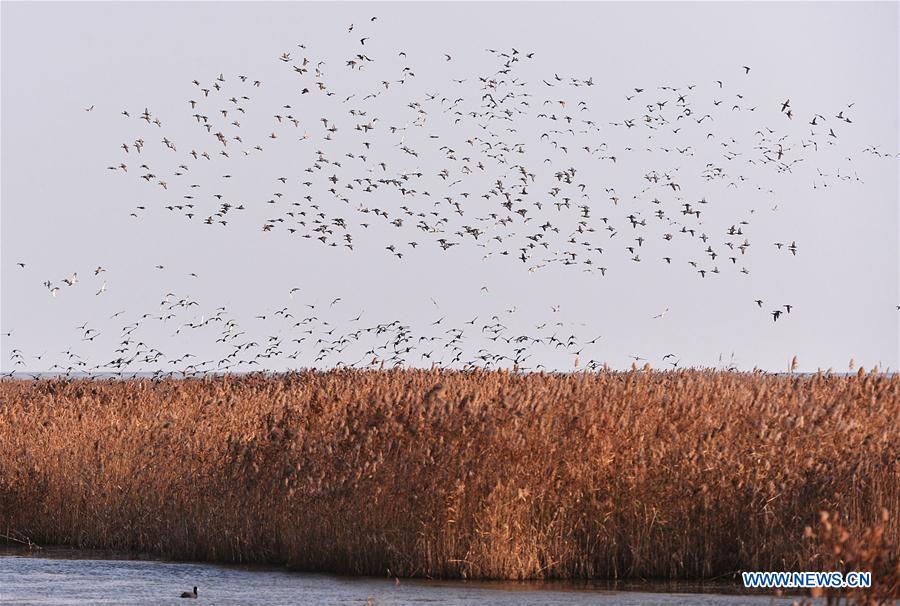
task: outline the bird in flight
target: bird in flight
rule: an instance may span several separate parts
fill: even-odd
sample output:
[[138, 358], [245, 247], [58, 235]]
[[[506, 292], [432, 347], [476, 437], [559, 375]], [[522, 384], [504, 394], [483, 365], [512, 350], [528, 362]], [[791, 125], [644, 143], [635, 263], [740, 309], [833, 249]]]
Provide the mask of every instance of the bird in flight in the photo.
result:
[[[346, 57], [316, 56], [302, 44], [271, 57], [286, 85], [263, 103], [255, 97], [262, 83], [249, 73], [231, 77], [226, 68], [193, 81], [193, 93], [174, 104], [196, 130], [174, 131], [162, 113], [121, 111], [130, 128], [144, 129], [116, 138], [106, 175], [135, 182], [157, 199], [130, 204], [130, 226], [157, 212], [203, 230], [228, 230], [231, 235], [250, 222], [257, 238], [281, 238], [331, 253], [362, 255], [388, 250], [393, 264], [434, 253], [454, 264], [469, 253], [527, 275], [564, 268], [597, 278], [654, 264], [671, 275], [690, 263], [692, 280], [744, 279], [753, 261], [750, 244], [755, 226], [745, 216], [725, 215], [729, 198], [714, 199], [706, 184], [773, 193], [763, 171], [786, 176], [815, 168], [817, 142], [842, 143], [818, 113], [801, 134], [788, 132], [773, 110], [794, 117], [789, 97], [780, 103], [765, 91], [737, 91], [733, 103], [723, 81], [701, 74], [703, 85], [629, 87], [620, 107], [601, 110], [595, 105], [598, 77], [550, 71], [537, 75], [524, 69], [534, 52], [493, 48], [476, 73], [451, 73], [455, 48], [428, 51], [446, 59], [429, 69], [427, 90], [417, 79], [413, 52], [388, 50], [389, 61], [365, 54], [383, 42], [361, 16], [361, 30], [343, 40]], [[558, 305], [540, 307], [560, 333], [517, 335], [500, 323], [512, 313], [499, 311], [493, 320], [454, 323], [452, 310], [430, 325], [448, 330], [419, 334], [402, 321], [366, 324], [357, 318], [292, 318], [291, 309], [260, 313], [254, 327], [273, 322], [270, 350], [244, 333], [231, 313], [183, 316], [200, 302], [174, 292], [162, 305], [123, 327], [123, 340], [169, 322], [183, 332], [220, 325], [225, 329], [216, 336], [223, 347], [238, 347], [202, 368], [218, 370], [242, 359], [249, 365], [284, 358], [300, 360], [305, 348], [319, 339], [309, 361], [336, 361], [345, 348], [371, 335], [392, 335], [388, 345], [366, 344], [357, 354], [389, 364], [416, 361], [495, 364], [510, 362], [521, 366], [531, 349], [544, 345], [578, 355], [583, 342], [559, 336], [567, 319]], [[258, 187], [249, 181], [239, 195], [227, 184], [238, 180], [242, 161], [276, 165], [289, 157], [297, 171], [261, 173]], [[117, 355], [134, 356], [134, 366], [181, 359], [158, 354], [147, 344], [124, 343]], [[463, 330], [469, 325], [506, 350], [483, 350], [463, 357]], [[614, 188], [596, 178], [598, 171], [613, 177], [622, 165], [641, 166], [642, 177]], [[718, 123], [743, 119], [753, 137], [718, 130]], [[842, 121], [839, 130], [854, 128], [849, 106], [827, 121]], [[797, 256], [797, 244], [784, 234], [776, 247]], [[329, 293], [331, 316], [342, 315], [341, 298]], [[434, 126], [442, 121], [454, 125], [459, 141]], [[349, 334], [339, 335], [338, 321], [357, 323]], [[793, 309], [787, 305], [771, 312], [774, 322]], [[282, 351], [281, 340], [296, 341], [298, 351]], [[694, 158], [697, 176], [679, 167]], [[353, 67], [332, 78], [333, 65]], [[845, 176], [818, 175], [818, 184]], [[45, 285], [55, 298], [61, 289], [47, 281]], [[416, 338], [430, 345], [421, 352], [414, 348]], [[302, 298], [300, 287], [292, 287], [289, 298]], [[319, 97], [314, 110], [300, 103]], [[61, 282], [73, 287], [76, 273]], [[664, 319], [669, 307], [651, 318]], [[767, 97], [751, 102], [750, 93]], [[751, 66], [738, 64], [748, 76]]]

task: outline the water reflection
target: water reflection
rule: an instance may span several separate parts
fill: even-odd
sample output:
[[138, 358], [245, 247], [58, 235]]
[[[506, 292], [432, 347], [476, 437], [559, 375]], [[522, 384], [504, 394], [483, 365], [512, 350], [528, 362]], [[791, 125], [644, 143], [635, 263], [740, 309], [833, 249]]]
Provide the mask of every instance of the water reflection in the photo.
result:
[[181, 592], [199, 586], [197, 603], [250, 605], [347, 604], [397, 606], [401, 605], [460, 606], [487, 604], [502, 606], [599, 605], [646, 606], [661, 605], [734, 606], [741, 604], [792, 604], [792, 599], [734, 594], [692, 593], [697, 587], [679, 586], [675, 592], [651, 593], [647, 589], [632, 591], [600, 589], [594, 585], [564, 583], [485, 583], [414, 580], [396, 582], [389, 579], [344, 577], [318, 574], [294, 573], [274, 569], [136, 560], [85, 558], [83, 553], [76, 552], [78, 557], [60, 557], [61, 553], [33, 555], [0, 555], [0, 603], [45, 605], [104, 604], [156, 605], [193, 603], [180, 599]]

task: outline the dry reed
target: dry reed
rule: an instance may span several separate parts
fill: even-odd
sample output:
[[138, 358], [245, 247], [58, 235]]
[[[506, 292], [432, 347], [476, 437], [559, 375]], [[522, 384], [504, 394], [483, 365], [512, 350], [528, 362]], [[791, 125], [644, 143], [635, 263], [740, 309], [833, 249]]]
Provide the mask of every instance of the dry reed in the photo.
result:
[[0, 531], [39, 543], [133, 551], [179, 559], [286, 564], [300, 569], [381, 575], [486, 578], [635, 578], [690, 579], [722, 577], [740, 570], [805, 570], [822, 561], [813, 542], [803, 539], [804, 528], [816, 524], [820, 510], [840, 511], [848, 532], [859, 533], [889, 513], [879, 536], [896, 546], [900, 519], [900, 377], [875, 374], [791, 376], [709, 371], [590, 373], [559, 375], [426, 370], [340, 371], [153, 381], [50, 380], [0, 382]]
[[900, 596], [900, 554], [895, 543], [891, 543], [886, 535], [886, 528], [891, 516], [886, 509], [882, 511], [881, 520], [854, 536], [843, 524], [839, 514], [821, 511], [817, 532], [811, 526], [805, 529], [806, 537], [819, 543], [809, 567], [844, 573], [865, 571], [872, 573], [871, 587], [842, 589], [830, 588], [818, 588], [810, 591], [811, 600], [798, 601], [798, 606], [812, 606], [823, 601], [826, 606], [839, 606], [843, 603], [848, 606], [882, 606], [893, 605]]

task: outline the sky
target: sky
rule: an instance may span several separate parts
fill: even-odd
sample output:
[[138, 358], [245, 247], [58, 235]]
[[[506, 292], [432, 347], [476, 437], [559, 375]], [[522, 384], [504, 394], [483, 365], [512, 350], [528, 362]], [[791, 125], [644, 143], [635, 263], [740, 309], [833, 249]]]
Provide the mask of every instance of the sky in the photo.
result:
[[0, 370], [276, 370], [343, 365], [478, 365], [564, 370], [649, 363], [656, 368], [699, 366], [786, 371], [795, 355], [801, 371], [900, 366], [900, 211], [899, 5], [893, 2], [703, 3], [257, 3], [3, 2], [0, 106]]

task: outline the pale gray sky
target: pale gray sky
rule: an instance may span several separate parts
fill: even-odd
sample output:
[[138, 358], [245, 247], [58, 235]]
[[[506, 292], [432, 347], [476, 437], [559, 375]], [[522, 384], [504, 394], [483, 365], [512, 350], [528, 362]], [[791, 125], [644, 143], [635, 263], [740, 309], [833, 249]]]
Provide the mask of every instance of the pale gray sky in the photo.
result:
[[[522, 366], [572, 369], [575, 357], [625, 368], [638, 355], [658, 367], [731, 364], [782, 371], [797, 354], [802, 370], [857, 365], [899, 367], [898, 192], [898, 3], [767, 3], [2, 3], [2, 271], [0, 369], [41, 371], [82, 358], [89, 366], [136, 355], [129, 370], [174, 369], [224, 356], [245, 343], [240, 356], [270, 369], [358, 362], [397, 332], [364, 332], [347, 343], [334, 343], [342, 335], [396, 321], [411, 328], [407, 364], [450, 363], [458, 345], [462, 362], [486, 353], [529, 357]], [[286, 230], [300, 211], [325, 214], [334, 247]], [[368, 193], [352, 178], [393, 178], [413, 172], [408, 196], [388, 184]], [[448, 218], [444, 234], [424, 233], [401, 207]], [[491, 118], [479, 76], [498, 82], [494, 94], [511, 119]], [[213, 195], [247, 210], [229, 212], [228, 226], [202, 224], [221, 204]], [[201, 112], [231, 139], [226, 150], [191, 115]], [[505, 209], [497, 178], [529, 219]], [[197, 305], [168, 309], [160, 304], [168, 293]], [[498, 53], [514, 49], [518, 60], [506, 75]], [[588, 232], [576, 233], [581, 205], [589, 206]], [[519, 248], [543, 238], [549, 243], [518, 260]], [[522, 196], [517, 165], [534, 175]], [[358, 52], [370, 58], [361, 70], [346, 65]], [[684, 202], [703, 211], [699, 219], [680, 214]], [[791, 172], [776, 170], [778, 145]], [[435, 240], [441, 237], [460, 244], [444, 252]], [[483, 236], [456, 235], [464, 226], [477, 227]], [[495, 314], [505, 329], [489, 341]], [[571, 185], [554, 175], [576, 167]], [[345, 203], [329, 193], [333, 174]], [[327, 141], [323, 117], [339, 128]], [[189, 156], [192, 149], [211, 152], [210, 161]], [[514, 341], [521, 334], [543, 339], [544, 344]], [[139, 119], [146, 107], [162, 127]], [[796, 241], [797, 255], [773, 246]], [[727, 245], [751, 241], [745, 255]], [[773, 323], [771, 310], [794, 306]], [[371, 133], [353, 130], [376, 117]], [[188, 203], [195, 208], [169, 211], [165, 206]], [[139, 156], [132, 146], [138, 137], [146, 142]], [[358, 210], [387, 210], [388, 219]], [[465, 331], [453, 345], [451, 327]], [[788, 98], [793, 120], [780, 110]], [[575, 265], [560, 263], [576, 250]], [[141, 321], [128, 338], [122, 329]], [[76, 286], [62, 281], [77, 271]], [[570, 197], [569, 210], [553, 204]], [[647, 225], [631, 227], [628, 214]]]

